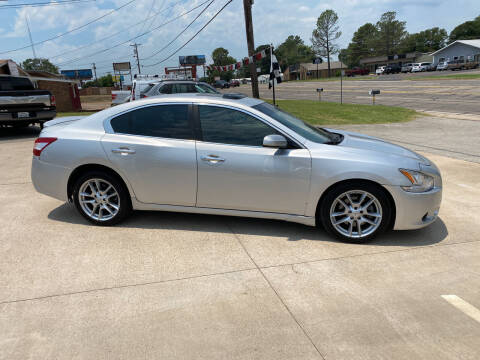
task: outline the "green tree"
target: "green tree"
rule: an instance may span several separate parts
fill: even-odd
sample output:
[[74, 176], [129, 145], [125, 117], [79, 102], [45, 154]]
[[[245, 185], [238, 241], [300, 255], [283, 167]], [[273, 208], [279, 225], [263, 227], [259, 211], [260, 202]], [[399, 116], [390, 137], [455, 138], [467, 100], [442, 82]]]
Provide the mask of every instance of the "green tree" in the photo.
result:
[[44, 58], [29, 58], [25, 60], [24, 60], [22, 64], [22, 68], [26, 70], [44, 71], [56, 74], [60, 73], [58, 67], [51, 63], [48, 59]]
[[113, 87], [114, 83], [113, 78], [111, 74], [107, 74], [107, 75], [100, 77], [95, 80], [89, 81], [84, 84], [83, 87]]
[[[315, 58], [315, 54], [312, 47], [305, 45], [304, 41], [297, 35], [289, 35], [285, 41], [275, 48], [275, 54], [283, 71], [289, 66], [292, 65], [303, 62], [311, 62]], [[268, 70], [270, 66], [270, 59], [268, 55]]]
[[334, 10], [325, 10], [317, 19], [316, 29], [313, 30], [311, 39], [313, 47], [317, 54], [327, 58], [328, 64], [328, 74], [331, 75], [330, 56], [339, 52], [337, 45], [335, 42], [341, 35], [338, 24], [338, 16]]
[[[224, 48], [221, 47], [214, 49], [211, 55], [215, 66], [221, 66], [230, 65], [236, 63], [236, 59], [230, 56], [228, 50]], [[215, 71], [208, 71], [207, 76], [208, 74], [209, 82], [213, 82], [215, 76], [220, 76], [221, 80], [230, 81], [233, 77], [234, 71], [219, 71], [213, 70]]]
[[399, 52], [400, 46], [405, 38], [407, 34], [406, 29], [406, 21], [400, 21], [396, 19], [396, 12], [391, 11], [383, 14], [379, 20], [376, 25], [378, 33], [378, 41], [376, 45], [376, 49], [377, 53], [385, 55], [393, 55]]
[[459, 25], [452, 30], [449, 37], [449, 41], [452, 42], [458, 40], [476, 39], [480, 38], [480, 16], [477, 16], [474, 20], [465, 22]]
[[372, 56], [376, 55], [376, 49], [375, 49], [378, 38], [378, 31], [374, 24], [366, 23], [358, 28], [354, 34], [350, 43], [347, 49], [342, 49], [339, 54], [339, 59], [350, 67], [358, 66], [361, 58], [366, 57]]
[[402, 43], [401, 48], [401, 53], [412, 52], [432, 52], [442, 48], [446, 45], [446, 41], [448, 37], [446, 29], [441, 29], [436, 27], [416, 33], [407, 35]]

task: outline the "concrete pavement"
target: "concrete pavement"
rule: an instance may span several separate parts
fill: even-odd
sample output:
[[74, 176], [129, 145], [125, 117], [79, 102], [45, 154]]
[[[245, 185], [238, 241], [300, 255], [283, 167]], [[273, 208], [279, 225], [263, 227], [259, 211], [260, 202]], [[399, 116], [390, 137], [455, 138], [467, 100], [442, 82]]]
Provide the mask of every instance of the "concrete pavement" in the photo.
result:
[[367, 245], [342, 244], [327, 236], [322, 230], [285, 222], [228, 217], [148, 212], [138, 212], [124, 223], [112, 228], [95, 227], [88, 224], [68, 205], [36, 193], [29, 180], [32, 139], [9, 134], [0, 144], [0, 228], [0, 359], [50, 358], [113, 359], [440, 359], [478, 359], [480, 355], [480, 323], [445, 300], [442, 295], [456, 295], [480, 310], [480, 211], [480, 164], [425, 153], [440, 167], [444, 180], [444, 197], [439, 220], [428, 228], [417, 231], [392, 232]]
[[461, 117], [450, 114], [437, 112], [431, 116], [419, 116], [415, 120], [405, 123], [396, 123], [361, 125], [341, 125], [335, 126], [335, 128], [362, 133], [381, 138], [398, 144], [416, 151], [424, 151], [463, 160], [480, 163], [480, 148], [479, 144], [480, 134], [480, 114], [473, 117]]

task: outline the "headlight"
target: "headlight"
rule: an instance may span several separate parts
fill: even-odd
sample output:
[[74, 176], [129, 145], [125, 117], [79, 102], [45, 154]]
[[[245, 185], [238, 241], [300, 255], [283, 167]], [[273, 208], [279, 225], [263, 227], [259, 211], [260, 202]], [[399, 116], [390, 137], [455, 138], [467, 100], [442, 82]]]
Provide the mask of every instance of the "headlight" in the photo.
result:
[[430, 191], [434, 186], [434, 178], [424, 173], [418, 171], [402, 169], [398, 170], [410, 181], [412, 185], [408, 186], [401, 186], [403, 190], [416, 193], [425, 192]]

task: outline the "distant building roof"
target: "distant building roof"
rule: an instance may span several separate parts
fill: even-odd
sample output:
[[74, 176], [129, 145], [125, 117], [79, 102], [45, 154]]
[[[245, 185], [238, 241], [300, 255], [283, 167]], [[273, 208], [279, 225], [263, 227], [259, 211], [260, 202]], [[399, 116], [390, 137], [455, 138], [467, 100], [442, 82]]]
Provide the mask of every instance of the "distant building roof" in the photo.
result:
[[457, 40], [449, 44], [443, 48], [436, 51], [437, 52], [432, 53], [432, 55], [434, 55], [452, 46], [457, 43], [459, 43], [467, 45], [478, 48], [480, 49], [480, 39], [473, 39], [469, 40]]
[[[340, 61], [331, 61], [330, 64], [330, 68], [333, 69], [339, 69], [343, 68], [346, 69], [347, 67], [345, 64]], [[305, 68], [306, 70], [311, 71], [316, 71], [317, 69], [317, 64], [309, 63], [301, 63], [300, 66]], [[318, 65], [318, 70], [324, 70], [328, 69], [328, 64], [326, 61]]]
[[23, 76], [27, 75], [27, 73], [11, 59], [0, 59], [0, 74], [7, 75], [19, 76]]

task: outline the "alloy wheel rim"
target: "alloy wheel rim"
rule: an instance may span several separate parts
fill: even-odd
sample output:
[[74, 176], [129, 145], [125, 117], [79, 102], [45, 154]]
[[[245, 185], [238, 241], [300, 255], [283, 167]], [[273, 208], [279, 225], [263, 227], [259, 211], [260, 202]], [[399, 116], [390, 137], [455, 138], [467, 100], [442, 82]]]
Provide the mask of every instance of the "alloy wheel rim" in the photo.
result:
[[369, 192], [361, 190], [352, 190], [341, 194], [334, 200], [330, 209], [330, 220], [334, 228], [342, 235], [352, 238], [362, 238], [371, 234], [377, 230], [381, 223], [382, 219], [382, 208], [377, 198]]
[[118, 214], [120, 207], [120, 198], [118, 193], [114, 186], [104, 179], [94, 178], [86, 181], [81, 185], [78, 197], [81, 208], [87, 216], [97, 221], [106, 221], [111, 219]]

